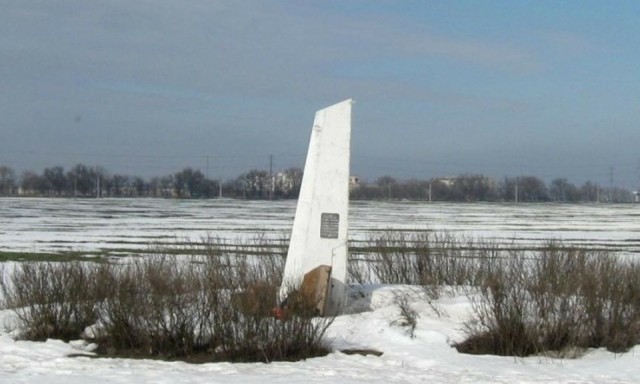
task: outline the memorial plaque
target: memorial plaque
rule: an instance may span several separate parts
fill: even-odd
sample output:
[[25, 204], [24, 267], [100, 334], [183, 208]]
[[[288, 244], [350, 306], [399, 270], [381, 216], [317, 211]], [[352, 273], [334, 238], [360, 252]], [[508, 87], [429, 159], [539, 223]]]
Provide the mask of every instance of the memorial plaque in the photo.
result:
[[337, 239], [339, 235], [339, 220], [340, 222], [339, 214], [335, 213], [321, 213], [321, 222], [320, 237], [323, 238], [333, 239]]

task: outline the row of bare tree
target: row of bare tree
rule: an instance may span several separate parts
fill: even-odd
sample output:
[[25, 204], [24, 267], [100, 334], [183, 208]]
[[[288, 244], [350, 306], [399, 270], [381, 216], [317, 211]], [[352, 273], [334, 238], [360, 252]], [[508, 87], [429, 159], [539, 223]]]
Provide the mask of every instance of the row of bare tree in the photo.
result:
[[110, 173], [102, 167], [91, 167], [80, 163], [68, 170], [60, 166], [46, 168], [39, 174], [32, 171], [27, 171], [18, 176], [12, 168], [0, 165], [0, 196], [63, 197], [152, 197], [201, 198], [228, 197], [254, 199], [272, 199], [297, 198], [302, 177], [302, 170], [294, 167], [275, 174], [260, 170], [252, 170], [234, 179], [225, 181], [207, 178], [200, 170], [186, 168], [176, 173], [146, 180], [141, 177]]
[[534, 176], [507, 177], [500, 181], [482, 175], [472, 174], [465, 174], [454, 177], [448, 178], [434, 178], [427, 180], [412, 179], [405, 181], [398, 181], [389, 176], [380, 177], [373, 183], [363, 183], [352, 189], [351, 195], [353, 199], [396, 199], [439, 201], [490, 201], [535, 202], [610, 202], [621, 203], [634, 201], [633, 192], [620, 188], [604, 188], [592, 182], [587, 182], [580, 186], [574, 185], [565, 178], [558, 178], [551, 181], [548, 185], [542, 180]]
[[[251, 199], [290, 199], [298, 196], [302, 179], [302, 169], [290, 168], [280, 172], [271, 173], [267, 171], [255, 169], [227, 181], [207, 178], [199, 169], [186, 168], [173, 174], [146, 180], [140, 177], [109, 173], [106, 169], [78, 164], [67, 171], [61, 166], [46, 168], [39, 174], [28, 170], [18, 177], [10, 167], [0, 165], [0, 196], [94, 197], [138, 197], [205, 198], [225, 197]], [[542, 202], [552, 201], [567, 202], [634, 202], [633, 192], [620, 188], [604, 188], [589, 181], [578, 187], [564, 178], [555, 179], [548, 184], [534, 176], [507, 177], [498, 182], [492, 178], [476, 174], [464, 174], [455, 177], [424, 180], [415, 179], [399, 181], [390, 176], [379, 177], [374, 183], [359, 182], [351, 185], [351, 199], [397, 199], [439, 201], [497, 201]]]

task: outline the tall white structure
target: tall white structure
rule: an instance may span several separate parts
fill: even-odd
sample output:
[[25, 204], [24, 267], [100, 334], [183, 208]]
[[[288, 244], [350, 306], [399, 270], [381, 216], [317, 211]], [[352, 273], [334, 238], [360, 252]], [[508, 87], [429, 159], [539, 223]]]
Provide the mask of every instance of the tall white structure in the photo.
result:
[[300, 285], [305, 274], [320, 265], [332, 266], [328, 297], [325, 313], [330, 314], [338, 314], [344, 306], [346, 293], [347, 261], [348, 204], [349, 198], [351, 112], [353, 101], [349, 99], [316, 112], [304, 170], [283, 278], [282, 293]]

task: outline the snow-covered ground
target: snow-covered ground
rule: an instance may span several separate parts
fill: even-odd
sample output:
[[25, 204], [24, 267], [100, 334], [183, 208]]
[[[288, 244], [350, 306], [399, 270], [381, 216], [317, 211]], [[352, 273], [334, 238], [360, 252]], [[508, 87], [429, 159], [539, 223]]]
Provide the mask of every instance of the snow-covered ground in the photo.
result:
[[[329, 329], [327, 337], [335, 351], [328, 356], [295, 363], [250, 364], [215, 363], [194, 365], [188, 363], [69, 356], [85, 352], [81, 342], [64, 343], [53, 339], [43, 343], [15, 341], [6, 329], [0, 328], [0, 383], [235, 383], [480, 383], [640, 383], [640, 349], [617, 355], [601, 350], [588, 351], [582, 358], [561, 360], [548, 357], [511, 358], [507, 357], [462, 355], [450, 346], [452, 342], [463, 338], [462, 324], [469, 316], [469, 302], [463, 295], [444, 296], [436, 303], [440, 316], [409, 286], [370, 286], [352, 294], [352, 313], [338, 317]], [[192, 201], [158, 200], [84, 200], [0, 199], [0, 250], [41, 251], [58, 250], [90, 250], [145, 247], [158, 239], [176, 238], [196, 240], [208, 234], [228, 238], [246, 237], [261, 233], [276, 237], [288, 235], [296, 202]], [[401, 202], [356, 202], [351, 205], [351, 239], [363, 239], [372, 231], [382, 229], [421, 230], [440, 229], [501, 242], [528, 243], [549, 239], [600, 246], [635, 255], [640, 253], [640, 205], [568, 205], [436, 204]], [[393, 299], [398, 292], [408, 292], [413, 307], [420, 315], [414, 339], [397, 323], [399, 310]], [[382, 357], [346, 355], [336, 351], [346, 348], [369, 348], [383, 352]], [[0, 311], [0, 324], [10, 321], [9, 311]]]
[[[640, 379], [640, 349], [617, 355], [601, 350], [588, 351], [582, 358], [562, 360], [545, 357], [532, 357], [520, 359], [508, 357], [463, 355], [449, 345], [462, 337], [461, 324], [468, 316], [469, 304], [464, 296], [447, 296], [439, 300], [437, 306], [440, 316], [424, 301], [419, 299], [420, 294], [411, 287], [393, 286], [367, 287], [353, 304], [357, 309], [366, 311], [337, 317], [328, 332], [328, 340], [335, 349], [358, 348], [374, 349], [383, 353], [381, 357], [372, 356], [347, 355], [337, 351], [327, 356], [294, 363], [286, 362], [246, 364], [212, 363], [195, 365], [186, 363], [105, 358], [73, 357], [68, 355], [83, 353], [82, 343], [64, 343], [53, 339], [43, 343], [15, 341], [6, 333], [0, 333], [0, 382], [37, 384], [48, 383], [72, 384], [77, 383], [276, 383], [551, 383], [637, 383]], [[420, 316], [414, 338], [410, 337], [406, 329], [397, 324], [399, 310], [393, 299], [400, 292], [408, 292], [411, 304]]]
[[[288, 238], [295, 210], [295, 201], [182, 200], [158, 199], [0, 199], [0, 250], [35, 252], [60, 251], [132, 250], [144, 248], [160, 241], [197, 241], [209, 235], [225, 239], [246, 238], [262, 234], [275, 238]], [[373, 231], [382, 229], [419, 230], [440, 230], [503, 243], [528, 244], [551, 239], [606, 248], [640, 255], [640, 205], [578, 204], [464, 204], [413, 202], [352, 202], [350, 210], [350, 240], [366, 239]]]

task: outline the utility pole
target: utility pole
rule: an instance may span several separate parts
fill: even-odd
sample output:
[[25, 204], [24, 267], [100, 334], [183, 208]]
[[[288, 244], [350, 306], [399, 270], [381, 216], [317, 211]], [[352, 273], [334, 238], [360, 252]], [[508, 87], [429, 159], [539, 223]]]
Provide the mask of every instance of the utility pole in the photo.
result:
[[246, 201], [247, 195], [247, 189], [249, 181], [245, 176], [243, 188], [243, 199], [245, 199]]
[[611, 166], [609, 168], [609, 182], [610, 186], [609, 191], [609, 201], [610, 203], [614, 202], [614, 192], [613, 188], [614, 178], [614, 168], [615, 167]]
[[428, 201], [431, 202], [432, 202], [432, 182], [430, 179], [429, 183], [428, 194]]
[[[638, 164], [636, 168], [638, 183], [638, 188], [640, 191], [640, 161], [639, 159]], [[636, 196], [637, 198], [637, 195]]]
[[515, 198], [514, 200], [517, 205], [518, 201], [518, 178], [516, 178], [515, 181]]
[[210, 156], [208, 155], [206, 155], [206, 178], [208, 181], [209, 177], [209, 160]]
[[269, 159], [270, 161], [270, 168], [269, 175], [270, 181], [269, 196], [269, 200], [272, 200], [274, 191], [274, 185], [273, 166], [273, 155], [270, 155]]
[[615, 167], [611, 166], [609, 168], [609, 178], [610, 188], [613, 188], [614, 176], [614, 168]]

